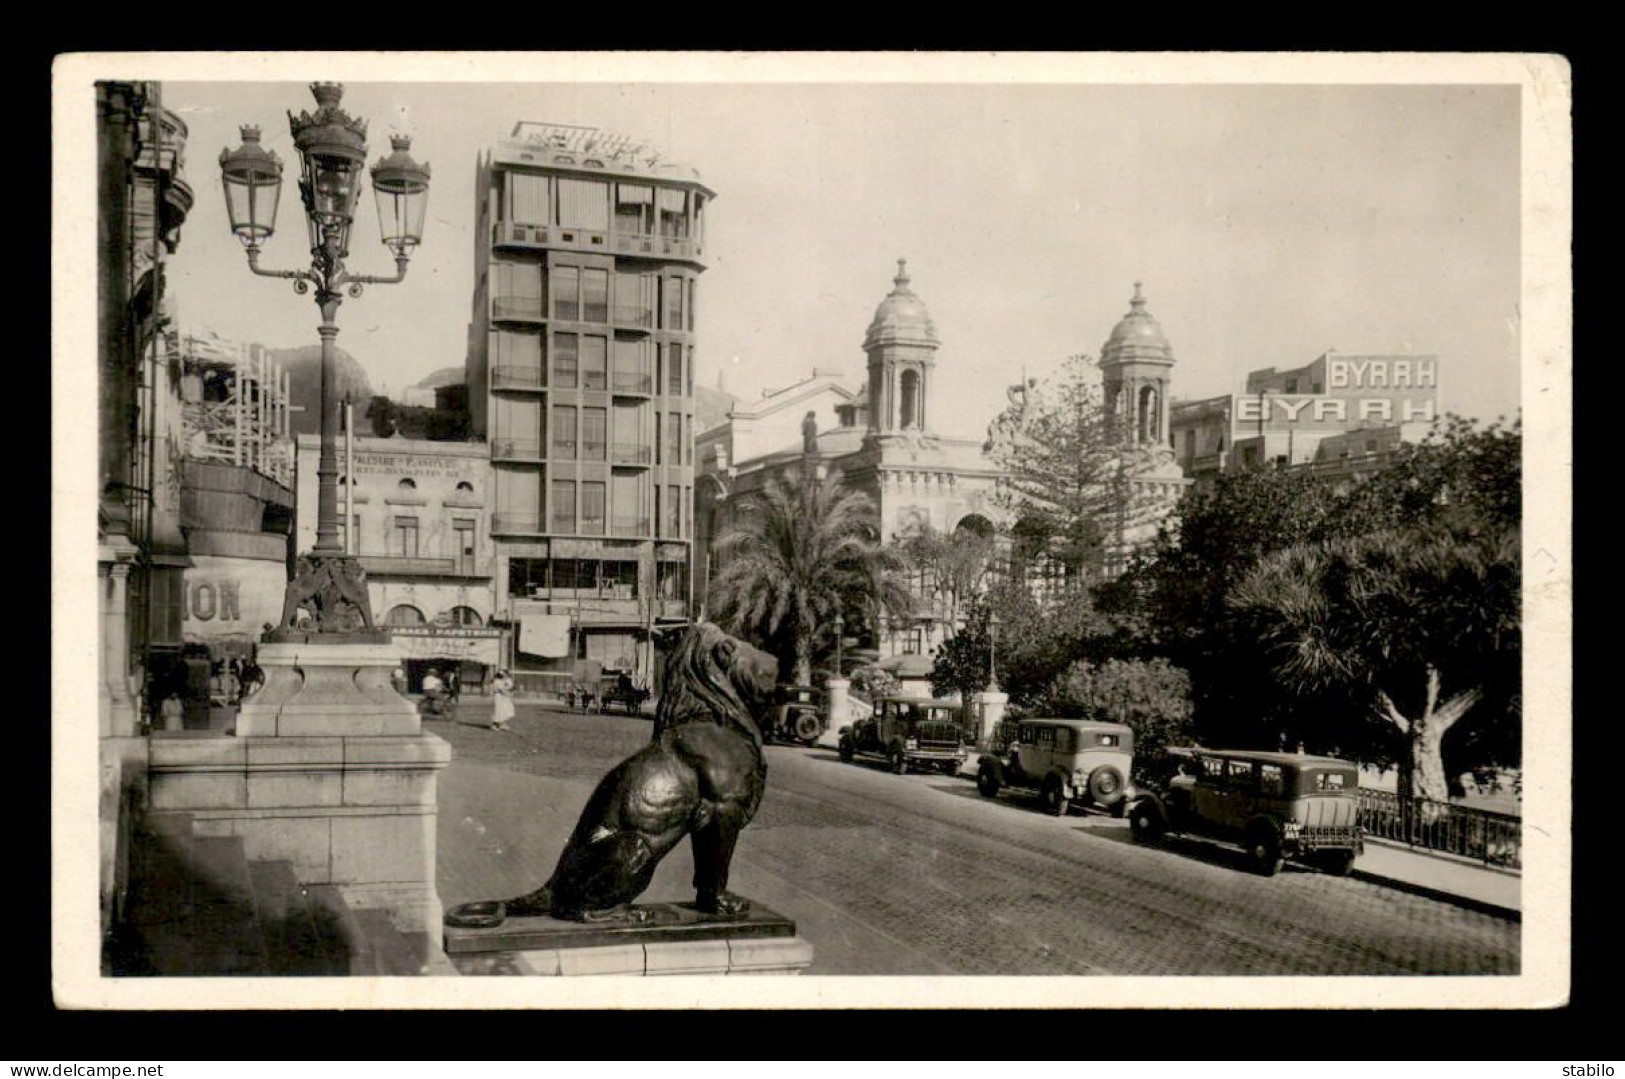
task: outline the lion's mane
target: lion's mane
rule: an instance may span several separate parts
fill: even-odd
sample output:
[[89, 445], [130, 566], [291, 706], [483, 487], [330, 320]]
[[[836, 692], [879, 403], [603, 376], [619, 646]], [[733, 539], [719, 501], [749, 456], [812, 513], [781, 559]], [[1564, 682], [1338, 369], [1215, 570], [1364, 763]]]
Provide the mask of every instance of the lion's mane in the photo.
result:
[[762, 740], [760, 728], [745, 695], [754, 692], [750, 687], [741, 687], [736, 678], [736, 665], [732, 663], [734, 641], [719, 628], [711, 623], [699, 623], [693, 632], [684, 634], [664, 665], [664, 683], [654, 724], [654, 738], [673, 726], [697, 722], [711, 722], [733, 729], [760, 744]]

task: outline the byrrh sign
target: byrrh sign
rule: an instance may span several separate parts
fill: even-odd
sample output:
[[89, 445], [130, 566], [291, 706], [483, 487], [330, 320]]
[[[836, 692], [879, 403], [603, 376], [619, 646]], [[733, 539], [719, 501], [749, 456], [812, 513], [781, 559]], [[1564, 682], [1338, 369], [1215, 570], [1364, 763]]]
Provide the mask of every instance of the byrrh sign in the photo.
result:
[[1325, 392], [1312, 394], [1276, 393], [1266, 389], [1237, 397], [1235, 422], [1242, 427], [1257, 425], [1266, 431], [1312, 428], [1341, 429], [1433, 421], [1437, 413], [1438, 358], [1430, 356], [1327, 356], [1308, 366], [1306, 378], [1325, 387]]

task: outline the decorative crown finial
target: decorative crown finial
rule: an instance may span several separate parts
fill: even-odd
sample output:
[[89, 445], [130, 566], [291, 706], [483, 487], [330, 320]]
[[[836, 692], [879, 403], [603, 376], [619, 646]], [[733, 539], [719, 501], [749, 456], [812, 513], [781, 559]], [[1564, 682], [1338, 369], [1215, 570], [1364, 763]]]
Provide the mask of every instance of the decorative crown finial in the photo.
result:
[[337, 107], [342, 99], [344, 89], [343, 84], [334, 82], [315, 82], [310, 85], [310, 89], [318, 104], [321, 108]]
[[1142, 292], [1142, 282], [1137, 279], [1134, 283], [1134, 294], [1131, 300], [1131, 305], [1137, 308], [1143, 307], [1146, 302]]
[[910, 282], [906, 269], [906, 258], [901, 258], [897, 259], [898, 269], [897, 275], [894, 279], [894, 284], [900, 289], [906, 289]]
[[262, 133], [260, 127], [255, 124], [248, 124], [240, 126], [240, 136], [243, 141], [257, 143], [260, 141]]

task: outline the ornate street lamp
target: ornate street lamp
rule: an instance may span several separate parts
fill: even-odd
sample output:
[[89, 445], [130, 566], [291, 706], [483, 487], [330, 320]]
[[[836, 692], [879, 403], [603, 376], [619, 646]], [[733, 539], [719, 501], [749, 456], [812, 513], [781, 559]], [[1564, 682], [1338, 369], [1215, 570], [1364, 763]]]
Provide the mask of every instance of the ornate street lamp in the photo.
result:
[[842, 651], [844, 628], [844, 618], [838, 609], [834, 621], [834, 626], [836, 641], [836, 651], [835, 678], [844, 678], [842, 664]]
[[997, 612], [990, 610], [988, 617], [988, 625], [990, 641], [988, 692], [1000, 692], [996, 674], [995, 664], [997, 635], [999, 620]]
[[292, 280], [298, 294], [314, 291], [321, 318], [321, 412], [316, 543], [311, 553], [300, 557], [296, 574], [288, 585], [281, 625], [266, 636], [269, 641], [303, 634], [300, 611], [310, 616], [310, 633], [388, 639], [374, 627], [363, 573], [357, 560], [346, 555], [338, 538], [337, 489], [336, 312], [344, 293], [359, 298], [366, 284], [392, 284], [403, 280], [412, 251], [421, 240], [430, 171], [410, 158], [408, 137], [392, 137], [392, 153], [376, 162], [372, 171], [382, 239], [394, 258], [397, 273], [389, 277], [351, 274], [344, 265], [361, 189], [366, 150], [366, 123], [341, 109], [342, 84], [317, 82], [310, 85], [318, 109], [289, 116], [290, 130], [300, 158], [299, 187], [305, 212], [312, 263], [308, 270], [266, 270], [258, 265], [262, 245], [274, 233], [282, 173], [281, 160], [261, 146], [258, 126], [242, 127], [243, 146], [219, 156], [231, 229], [244, 245], [250, 270], [258, 275]]

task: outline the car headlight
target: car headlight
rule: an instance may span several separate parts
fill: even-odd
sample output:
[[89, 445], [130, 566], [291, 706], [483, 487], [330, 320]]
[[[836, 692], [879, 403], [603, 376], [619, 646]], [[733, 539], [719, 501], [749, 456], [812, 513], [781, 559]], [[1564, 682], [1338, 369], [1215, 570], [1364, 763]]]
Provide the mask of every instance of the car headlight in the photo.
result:
[[1084, 786], [1086, 781], [1085, 774], [1080, 770], [1076, 770], [1072, 775], [1071, 782], [1074, 787], [1080, 788]]
[[918, 745], [917, 739], [910, 737], [905, 740], [905, 748], [910, 749], [916, 749]]
[[1301, 824], [1296, 821], [1286, 821], [1283, 827], [1283, 833], [1286, 838], [1297, 838], [1301, 830]]

